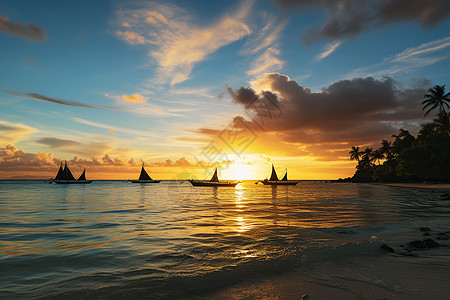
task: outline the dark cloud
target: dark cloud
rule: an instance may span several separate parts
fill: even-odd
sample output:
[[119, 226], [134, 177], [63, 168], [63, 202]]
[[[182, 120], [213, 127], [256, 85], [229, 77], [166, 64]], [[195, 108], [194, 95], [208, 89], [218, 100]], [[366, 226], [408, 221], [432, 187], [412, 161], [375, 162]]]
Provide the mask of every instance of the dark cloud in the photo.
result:
[[[405, 127], [413, 131], [417, 129], [423, 121], [421, 103], [426, 87], [420, 86], [428, 81], [415, 81], [421, 85], [412, 89], [403, 88], [394, 80], [388, 77], [376, 79], [370, 77], [339, 81], [326, 88], [321, 92], [313, 93], [288, 77], [277, 73], [271, 73], [254, 82], [255, 88], [262, 88], [266, 91], [257, 94], [251, 87], [241, 87], [236, 90], [228, 90], [233, 101], [242, 105], [246, 110], [246, 125], [256, 131], [263, 138], [262, 132], [267, 132], [272, 139], [275, 135], [280, 143], [272, 142], [273, 146], [287, 145], [296, 145], [299, 149], [298, 153], [313, 151], [317, 155], [317, 148], [344, 148], [350, 145], [368, 145], [377, 143], [382, 139], [388, 139], [401, 128]], [[267, 94], [275, 98], [275, 113], [269, 114], [257, 103], [267, 98]], [[212, 136], [218, 134], [216, 129], [201, 128], [196, 132]], [[232, 124], [239, 118], [241, 124], [245, 121], [239, 116], [233, 119]], [[337, 152], [329, 151], [328, 155], [338, 155]], [[264, 125], [259, 127], [258, 122]], [[317, 145], [316, 149], [310, 146]], [[257, 101], [251, 102], [255, 97]]]
[[24, 24], [18, 22], [14, 22], [10, 21], [8, 17], [0, 15], [0, 31], [7, 34], [14, 35], [27, 39], [41, 42], [47, 40], [47, 34], [46, 30], [32, 23]]
[[419, 0], [382, 0], [378, 1], [364, 0], [343, 0], [339, 1], [331, 0], [276, 0], [275, 2], [284, 7], [292, 8], [295, 7], [301, 8], [326, 9], [326, 18], [325, 23], [315, 28], [311, 29], [303, 36], [302, 41], [307, 44], [322, 39], [327, 39], [336, 40], [346, 38], [351, 38], [362, 32], [375, 27], [382, 27], [391, 23], [404, 22], [416, 22], [426, 29], [432, 28], [438, 25], [441, 21], [450, 16], [450, 1], [446, 0], [431, 0], [427, 1]]
[[109, 110], [117, 110], [116, 108], [109, 106], [94, 106], [85, 104], [78, 102], [65, 100], [56, 98], [52, 98], [36, 93], [24, 93], [12, 91], [2, 90], [0, 90], [0, 91], [16, 96], [28, 99], [58, 104], [75, 107], [79, 107], [96, 109]]
[[[370, 77], [345, 80], [334, 83], [319, 93], [311, 93], [309, 89], [301, 86], [295, 81], [290, 80], [287, 76], [276, 73], [268, 74], [255, 83], [269, 88], [271, 92], [278, 94], [276, 105], [282, 109], [282, 117], [274, 118], [265, 118], [272, 130], [294, 129], [307, 127], [321, 129], [329, 131], [337, 131], [350, 128], [354, 126], [359, 127], [361, 122], [383, 122], [420, 119], [422, 115], [420, 103], [425, 91], [423, 88], [413, 89], [399, 89], [395, 81], [388, 77], [378, 80]], [[247, 107], [247, 97], [241, 100], [237, 94], [231, 94], [233, 101], [240, 103], [250, 110], [254, 110], [253, 106]], [[257, 94], [250, 88], [246, 88], [250, 93]], [[259, 109], [254, 112], [260, 114], [265, 112]], [[264, 92], [257, 97], [266, 97]]]

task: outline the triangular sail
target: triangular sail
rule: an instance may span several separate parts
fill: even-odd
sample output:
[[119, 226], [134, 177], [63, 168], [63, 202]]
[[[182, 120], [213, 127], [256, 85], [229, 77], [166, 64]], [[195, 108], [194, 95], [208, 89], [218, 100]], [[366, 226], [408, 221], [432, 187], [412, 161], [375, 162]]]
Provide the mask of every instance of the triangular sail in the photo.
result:
[[274, 167], [272, 163], [272, 173], [270, 178], [269, 181], [278, 181], [278, 178]]
[[147, 173], [144, 168], [144, 166], [142, 166], [141, 171], [139, 178], [139, 180], [152, 180], [151, 178]]
[[287, 177], [287, 168], [284, 176], [281, 180], [282, 181], [287, 181], [288, 180]]
[[80, 180], [78, 181], [82, 180], [86, 180], [85, 174], [85, 170], [84, 168], [83, 172], [77, 180]]
[[58, 172], [55, 178], [55, 180], [60, 180], [64, 179], [64, 172], [62, 164], [62, 161], [61, 164], [59, 168]]
[[219, 182], [217, 171], [217, 167], [214, 172], [214, 174], [211, 179], [210, 181], [213, 182]]
[[64, 179], [67, 180], [75, 180], [75, 178], [71, 172], [67, 165], [67, 161], [65, 162], [64, 171], [63, 169], [64, 173]]

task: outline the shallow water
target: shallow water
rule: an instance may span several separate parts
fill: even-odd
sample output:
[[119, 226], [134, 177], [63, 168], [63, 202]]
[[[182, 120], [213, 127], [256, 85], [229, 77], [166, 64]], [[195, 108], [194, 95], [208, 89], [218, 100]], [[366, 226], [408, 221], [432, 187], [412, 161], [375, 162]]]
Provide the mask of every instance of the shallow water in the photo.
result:
[[0, 298], [49, 297], [67, 298], [116, 297], [178, 298], [199, 296], [238, 283], [245, 279], [284, 273], [314, 266], [319, 262], [331, 262], [354, 257], [368, 259], [384, 255], [379, 249], [380, 243], [396, 241], [405, 242], [420, 237], [419, 227], [427, 226], [437, 231], [450, 230], [450, 201], [439, 200], [439, 194], [429, 190], [362, 184], [350, 184], [302, 182], [295, 186], [264, 186], [250, 181], [240, 184], [235, 188], [193, 187], [188, 183], [164, 181], [158, 184], [134, 184], [123, 181], [96, 181], [87, 185], [63, 185], [47, 184], [42, 181], [0, 181]]

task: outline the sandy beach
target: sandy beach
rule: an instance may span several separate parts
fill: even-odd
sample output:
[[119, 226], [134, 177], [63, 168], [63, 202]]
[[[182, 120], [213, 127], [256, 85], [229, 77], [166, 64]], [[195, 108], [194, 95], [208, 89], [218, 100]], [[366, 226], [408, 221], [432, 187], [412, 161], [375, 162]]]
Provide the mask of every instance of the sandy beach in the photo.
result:
[[248, 280], [237, 285], [225, 289], [212, 295], [208, 295], [203, 299], [300, 299], [304, 295], [308, 295], [308, 300], [322, 299], [447, 299], [450, 294], [450, 257], [447, 249], [421, 251], [418, 257], [400, 256], [396, 254], [386, 254], [379, 258], [368, 260], [363, 260], [359, 258], [338, 262], [318, 263], [314, 268], [258, 280]]

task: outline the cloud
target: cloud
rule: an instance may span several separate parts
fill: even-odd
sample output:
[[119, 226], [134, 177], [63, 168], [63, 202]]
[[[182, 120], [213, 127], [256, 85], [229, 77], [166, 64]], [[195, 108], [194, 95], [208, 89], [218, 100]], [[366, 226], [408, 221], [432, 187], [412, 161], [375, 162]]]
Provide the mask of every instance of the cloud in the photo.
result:
[[[252, 82], [252, 87], [241, 87], [236, 90], [228, 89], [233, 102], [243, 105], [246, 111], [246, 119], [240, 118], [240, 123], [244, 122], [258, 134], [259, 140], [270, 139], [270, 144], [263, 141], [257, 142], [271, 149], [277, 148], [301, 155], [311, 155], [333, 157], [337, 159], [342, 152], [320, 152], [316, 149], [340, 149], [355, 145], [363, 145], [376, 143], [382, 139], [388, 138], [399, 130], [399, 123], [409, 129], [417, 129], [423, 121], [421, 103], [426, 88], [422, 87], [410, 89], [403, 89], [391, 78], [374, 79], [370, 77], [339, 81], [332, 84], [320, 92], [315, 93], [292, 80], [288, 76], [277, 73], [271, 73], [263, 76]], [[202, 128], [196, 131], [204, 135], [213, 136], [218, 135], [220, 130], [209, 128]]]
[[207, 26], [198, 26], [191, 13], [176, 6], [151, 2], [146, 4], [142, 7], [133, 9], [124, 9], [117, 12], [118, 18], [118, 24], [127, 24], [125, 31], [117, 30], [116, 36], [128, 43], [134, 45], [149, 45], [150, 49], [149, 54], [158, 63], [157, 78], [160, 83], [169, 82], [173, 85], [187, 80], [196, 64], [207, 59], [209, 55], [213, 53], [222, 47], [239, 40], [251, 33], [249, 26], [244, 22], [254, 1], [244, 1], [236, 10], [219, 18], [216, 22]]
[[[49, 178], [56, 175], [57, 169], [63, 159], [56, 157], [52, 152], [47, 152], [29, 153], [17, 148], [16, 146], [9, 144], [5, 147], [0, 149], [0, 178]], [[129, 159], [124, 159], [117, 157], [113, 157], [108, 154], [88, 158], [75, 156], [66, 162], [75, 174], [81, 173], [83, 168], [87, 168], [89, 179], [101, 178], [112, 179], [124, 178], [124, 173], [138, 175], [139, 169], [137, 169], [141, 164], [142, 159], [131, 158]], [[152, 169], [152, 174], [158, 174], [158, 170], [166, 175], [167, 178], [171, 178], [182, 170], [189, 170], [199, 172], [206, 168], [211, 168], [212, 165], [203, 161], [197, 162], [191, 161], [184, 157], [175, 160], [169, 159], [162, 161], [155, 161], [147, 162], [144, 164]]]
[[51, 147], [58, 148], [72, 148], [72, 147], [81, 145], [82, 143], [76, 141], [64, 139], [47, 137], [48, 138], [42, 138], [37, 140], [37, 142]]
[[73, 140], [57, 138], [53, 137], [44, 137], [36, 140], [37, 143], [44, 145], [52, 149], [57, 149], [63, 151], [67, 153], [74, 153], [79, 155], [83, 155], [96, 156], [102, 153], [111, 152], [117, 149], [109, 142], [98, 141], [85, 143]]
[[[55, 157], [53, 153], [47, 152], [27, 153], [10, 144], [4, 148], [0, 148], [0, 171], [36, 171], [41, 172], [50, 171], [55, 172], [57, 171], [57, 167], [63, 159]], [[68, 161], [69, 166], [79, 169], [89, 166], [92, 167], [99, 167], [95, 170], [100, 170], [106, 167], [121, 167], [126, 165], [123, 161], [118, 158], [112, 158], [107, 154], [106, 154], [100, 159], [94, 157], [90, 159], [82, 158], [75, 156]], [[117, 172], [121, 172], [119, 168]]]
[[36, 154], [30, 153], [26, 153], [22, 150], [18, 149], [14, 146], [9, 144], [4, 148], [0, 148], [0, 170], [7, 170], [11, 169], [16, 170], [26, 170], [30, 168], [54, 167], [55, 165], [53, 154], [49, 153], [40, 152]]
[[161, 162], [156, 162], [150, 163], [150, 166], [155, 167], [194, 167], [198, 164], [190, 162], [184, 157], [181, 157], [181, 158], [177, 160], [174, 162], [170, 159], [165, 160], [167, 161]]
[[251, 69], [247, 71], [247, 75], [253, 76], [257, 75], [261, 75], [265, 73], [270, 72], [276, 71], [282, 69], [284, 65], [284, 61], [279, 58], [280, 52], [279, 48], [276, 46], [268, 48], [251, 64]]
[[17, 22], [18, 23], [10, 21], [8, 17], [0, 15], [0, 32], [6, 33], [6, 34], [18, 36], [25, 39], [42, 42], [47, 39], [47, 34], [46, 30], [32, 23], [28, 23], [27, 25]]
[[442, 39], [433, 41], [431, 42], [425, 43], [417, 47], [409, 48], [396, 55], [392, 61], [395, 62], [413, 62], [411, 61], [428, 54], [442, 50], [446, 48], [450, 47], [450, 36]]
[[107, 129], [109, 133], [121, 132], [125, 133], [129, 135], [146, 137], [149, 138], [153, 138], [158, 136], [153, 132], [149, 132], [148, 130], [142, 130], [142, 131], [130, 129], [122, 128], [120, 128], [108, 125], [96, 122], [94, 122], [80, 118], [72, 118], [72, 120], [81, 124], [92, 126], [100, 128]]
[[450, 16], [450, 2], [446, 0], [433, 0], [429, 1], [415, 0], [383, 0], [379, 1], [361, 0], [346, 0], [342, 1], [322, 0], [277, 0], [276, 2], [282, 6], [288, 8], [296, 7], [301, 8], [324, 9], [326, 12], [326, 19], [324, 23], [315, 28], [311, 29], [303, 36], [302, 41], [307, 44], [323, 39], [336, 40], [340, 40], [354, 37], [363, 32], [373, 28], [382, 27], [393, 23], [406, 22], [414, 22], [420, 24], [425, 29], [434, 28], [442, 21]]
[[314, 58], [318, 61], [319, 61], [329, 56], [330, 55], [340, 46], [341, 42], [333, 42], [335, 43], [330, 43], [325, 46], [323, 52], [321, 53]]
[[146, 44], [151, 43], [150, 41], [146, 40], [143, 36], [136, 32], [128, 31], [123, 31], [117, 30], [115, 33], [118, 37], [124, 40], [128, 43], [132, 45], [142, 45]]
[[35, 60], [27, 56], [25, 56], [24, 59], [25, 61], [31, 65], [32, 65], [39, 68], [42, 67], [42, 64]]
[[434, 64], [449, 58], [447, 48], [450, 47], [450, 37], [446, 37], [441, 39], [422, 44], [418, 46], [408, 48], [397, 54], [386, 58], [380, 63], [368, 67], [357, 69], [350, 73], [347, 77], [349, 78], [358, 77], [392, 75], [400, 72], [405, 73]]
[[126, 111], [131, 113], [135, 113], [143, 115], [169, 116], [181, 116], [179, 113], [181, 109], [175, 108], [167, 108], [147, 103], [145, 97], [139, 94], [135, 94], [131, 96], [123, 95], [111, 95], [107, 93], [104, 96], [114, 100], [117, 107], [122, 111]]
[[10, 94], [15, 96], [38, 101], [46, 102], [63, 105], [75, 107], [79, 107], [96, 109], [109, 110], [116, 110], [116, 108], [109, 106], [94, 106], [85, 104], [78, 102], [65, 100], [56, 98], [52, 98], [36, 93], [23, 93], [14, 91], [0, 90], [2, 92]]
[[130, 96], [126, 95], [127, 94], [122, 95], [122, 99], [128, 102], [137, 103], [144, 103], [146, 102], [146, 98], [143, 96], [137, 93], [134, 94]]
[[257, 34], [254, 38], [246, 42], [245, 49], [241, 52], [244, 54], [254, 54], [260, 51], [274, 46], [274, 44], [277, 44], [282, 32], [288, 23], [288, 18], [276, 18], [273, 16], [268, 16], [264, 15], [265, 19], [267, 20], [264, 26]]
[[24, 137], [28, 135], [37, 131], [36, 129], [23, 124], [17, 123], [12, 123], [5, 121], [1, 121], [0, 119], [0, 143], [4, 144], [9, 143], [15, 143], [24, 139]]
[[280, 57], [281, 52], [279, 40], [281, 33], [288, 23], [288, 18], [276, 18], [273, 16], [263, 14], [266, 22], [263, 28], [258, 32], [254, 38], [249, 40], [246, 44], [242, 54], [251, 55], [257, 54], [257, 56], [251, 65], [249, 70], [247, 71], [247, 75], [255, 77], [268, 72], [273, 72], [281, 70], [284, 67], [285, 63]]

